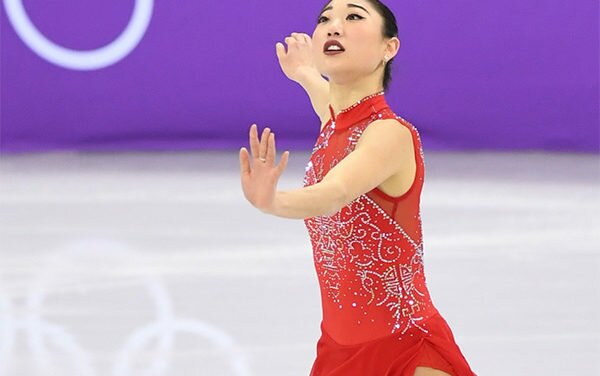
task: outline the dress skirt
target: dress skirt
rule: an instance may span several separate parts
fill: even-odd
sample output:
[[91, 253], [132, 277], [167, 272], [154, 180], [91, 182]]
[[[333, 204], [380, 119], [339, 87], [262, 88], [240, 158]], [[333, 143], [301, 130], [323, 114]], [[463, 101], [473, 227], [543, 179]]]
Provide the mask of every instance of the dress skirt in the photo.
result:
[[425, 366], [443, 371], [453, 376], [476, 376], [467, 362], [456, 343], [452, 332], [448, 324], [440, 314], [436, 313], [428, 318], [425, 322], [428, 333], [424, 333], [420, 328], [412, 327], [403, 334], [396, 333], [358, 344], [343, 345], [338, 343], [329, 336], [321, 322], [321, 330], [322, 334], [316, 346], [317, 354], [311, 370], [310, 376], [413, 376], [417, 366]]

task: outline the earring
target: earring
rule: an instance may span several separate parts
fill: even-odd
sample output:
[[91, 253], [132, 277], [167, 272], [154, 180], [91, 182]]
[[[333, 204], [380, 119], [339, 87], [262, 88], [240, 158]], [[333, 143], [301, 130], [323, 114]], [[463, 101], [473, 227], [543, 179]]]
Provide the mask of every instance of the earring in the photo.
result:
[[385, 56], [384, 59], [384, 63], [387, 63], [388, 59], [388, 56]]

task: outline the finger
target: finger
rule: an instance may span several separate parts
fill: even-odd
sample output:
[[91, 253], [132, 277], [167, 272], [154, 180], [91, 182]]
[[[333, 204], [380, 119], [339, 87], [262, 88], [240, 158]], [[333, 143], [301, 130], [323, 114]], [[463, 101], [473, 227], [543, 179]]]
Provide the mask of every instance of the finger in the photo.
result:
[[288, 45], [288, 46], [292, 47], [290, 46], [295, 46], [295, 45], [297, 42], [295, 38], [293, 37], [286, 37], [285, 40]]
[[268, 141], [270, 130], [269, 128], [265, 128], [263, 131], [260, 142], [259, 155], [258, 153], [257, 158], [260, 157], [264, 158], [267, 152]]
[[240, 171], [242, 179], [243, 179], [250, 175], [250, 168], [249, 161], [248, 152], [246, 148], [242, 147], [240, 150], [239, 156], [240, 166]]
[[296, 42], [301, 43], [305, 43], [306, 41], [303, 36], [299, 33], [294, 32], [290, 34], [295, 40]]
[[286, 167], [288, 163], [289, 157], [290, 152], [289, 151], [285, 151], [287, 152], [284, 152], [277, 167], [277, 171], [278, 175], [282, 174]]
[[254, 158], [258, 158], [259, 148], [259, 143], [257, 135], [257, 125], [253, 124], [250, 129], [250, 133], [249, 138], [250, 138], [249, 142], [251, 150], [252, 156]]
[[276, 155], [275, 135], [274, 133], [270, 133], [268, 143], [268, 147], [267, 151], [266, 160], [269, 165], [274, 164]]
[[312, 40], [310, 36], [310, 35], [304, 33], [303, 36], [305, 40], [305, 42], [309, 45], [313, 44], [312, 43]]
[[283, 43], [279, 42], [277, 42], [276, 45], [276, 53], [278, 58], [281, 59], [285, 57], [286, 53], [285, 47]]

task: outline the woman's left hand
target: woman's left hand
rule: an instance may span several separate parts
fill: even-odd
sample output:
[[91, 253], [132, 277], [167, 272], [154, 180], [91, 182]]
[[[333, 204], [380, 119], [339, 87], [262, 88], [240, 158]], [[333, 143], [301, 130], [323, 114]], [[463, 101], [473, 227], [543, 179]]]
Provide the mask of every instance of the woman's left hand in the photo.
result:
[[277, 184], [280, 177], [287, 165], [289, 154], [287, 150], [282, 156], [278, 165], [275, 165], [276, 153], [275, 138], [275, 134], [271, 132], [269, 128], [264, 128], [260, 141], [258, 138], [257, 124], [253, 124], [250, 128], [249, 137], [249, 141], [251, 152], [251, 157], [246, 148], [242, 147], [239, 154], [241, 177], [241, 184], [245, 198], [254, 206], [265, 213], [273, 213], [275, 206], [275, 198], [277, 190]]

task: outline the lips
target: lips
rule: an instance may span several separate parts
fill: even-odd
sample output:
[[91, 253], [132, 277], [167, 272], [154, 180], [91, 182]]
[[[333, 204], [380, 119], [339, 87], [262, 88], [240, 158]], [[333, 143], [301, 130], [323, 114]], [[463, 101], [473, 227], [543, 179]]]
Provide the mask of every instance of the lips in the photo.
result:
[[[327, 54], [337, 54], [342, 52], [346, 50], [345, 49], [341, 43], [336, 40], [328, 40], [324, 45], [323, 52]], [[328, 49], [332, 46], [338, 46], [339, 48], [340, 49], [335, 49], [335, 48], [330, 50]]]

